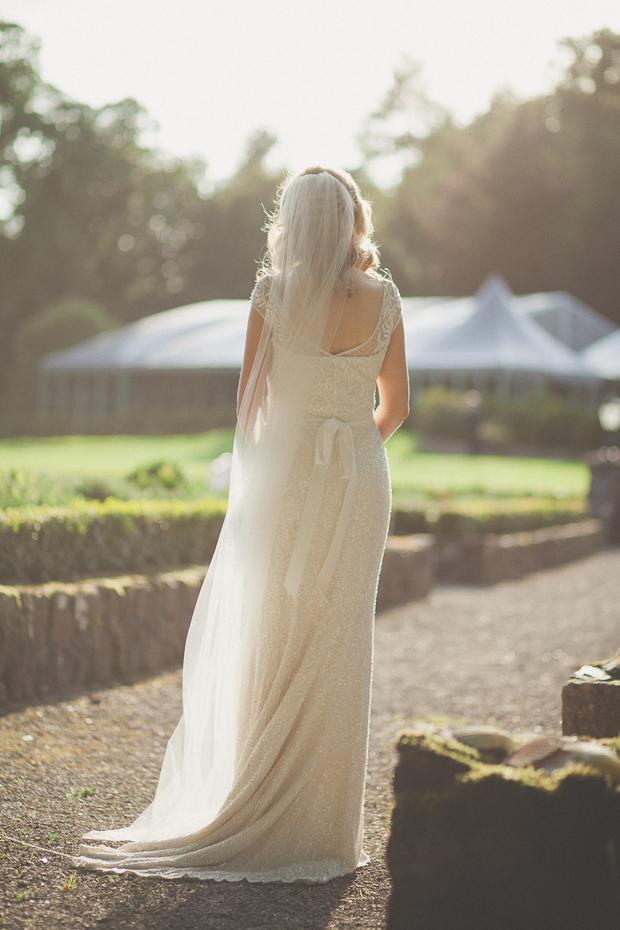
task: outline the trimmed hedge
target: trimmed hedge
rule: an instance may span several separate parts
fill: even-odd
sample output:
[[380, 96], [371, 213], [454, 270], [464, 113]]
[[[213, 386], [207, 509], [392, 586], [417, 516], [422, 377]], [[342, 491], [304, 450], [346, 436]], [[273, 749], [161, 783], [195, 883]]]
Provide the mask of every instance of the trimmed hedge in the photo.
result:
[[[0, 584], [33, 584], [118, 574], [160, 571], [207, 563], [212, 557], [226, 510], [226, 502], [209, 499], [194, 502], [162, 500], [124, 501], [108, 498], [105, 502], [85, 501], [62, 507], [11, 508], [0, 512]], [[393, 511], [390, 532], [395, 535], [429, 533], [440, 536], [478, 536], [488, 533], [510, 533], [575, 522], [585, 515], [585, 502], [528, 498], [515, 500], [484, 500], [464, 501], [424, 508], [397, 504]]]
[[169, 501], [121, 501], [110, 499], [104, 502], [77, 502], [71, 506], [0, 510], [0, 584], [39, 583], [127, 573], [158, 571], [208, 562], [213, 555], [226, 510], [225, 502], [206, 500], [195, 502]]
[[503, 534], [536, 530], [551, 526], [573, 523], [588, 516], [587, 502], [580, 499], [558, 500], [554, 498], [518, 498], [514, 499], [483, 499], [454, 501], [422, 508], [416, 505], [409, 507], [403, 503], [393, 509], [390, 532], [395, 535], [408, 535], [418, 533], [431, 533], [438, 536], [480, 536], [488, 533]]

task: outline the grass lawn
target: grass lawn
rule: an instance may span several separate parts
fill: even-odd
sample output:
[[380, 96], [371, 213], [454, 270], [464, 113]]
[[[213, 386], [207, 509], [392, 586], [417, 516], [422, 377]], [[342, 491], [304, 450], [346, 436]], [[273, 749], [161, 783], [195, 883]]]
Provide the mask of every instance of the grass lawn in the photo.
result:
[[420, 496], [446, 497], [451, 496], [468, 496], [477, 497], [484, 495], [520, 497], [525, 495], [582, 498], [587, 496], [589, 484], [589, 468], [580, 461], [500, 456], [476, 456], [452, 454], [420, 453], [415, 452], [415, 436], [404, 431], [395, 434], [387, 443], [394, 496], [403, 499], [414, 499]]
[[[580, 461], [421, 453], [415, 451], [415, 436], [400, 431], [387, 443], [395, 496], [404, 499], [425, 497], [498, 495], [503, 496], [539, 496], [584, 497], [588, 491], [589, 471]], [[75, 436], [34, 439], [22, 438], [0, 440], [0, 470], [13, 469], [47, 473], [52, 476], [119, 479], [139, 466], [162, 460], [176, 462], [191, 481], [206, 481], [208, 462], [232, 448], [233, 430], [214, 430], [203, 434], [170, 436]]]
[[232, 450], [234, 430], [211, 430], [207, 433], [172, 436], [77, 436], [42, 438], [21, 438], [0, 440], [0, 470], [11, 469], [45, 472], [53, 476], [73, 476], [115, 479], [122, 478], [139, 466], [162, 460], [176, 462], [191, 481], [206, 480], [208, 463], [224, 452]]

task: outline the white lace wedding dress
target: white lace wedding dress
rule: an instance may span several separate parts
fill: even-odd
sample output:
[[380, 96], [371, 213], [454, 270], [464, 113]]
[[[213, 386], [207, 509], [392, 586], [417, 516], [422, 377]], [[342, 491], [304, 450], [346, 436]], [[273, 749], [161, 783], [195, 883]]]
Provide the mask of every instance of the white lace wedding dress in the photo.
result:
[[[87, 868], [129, 870], [148, 875], [226, 880], [323, 882], [348, 873], [369, 860], [362, 850], [364, 792], [367, 757], [373, 650], [373, 625], [378, 577], [387, 535], [391, 499], [389, 471], [384, 446], [373, 418], [375, 386], [390, 338], [400, 319], [400, 299], [394, 284], [387, 280], [376, 330], [364, 344], [336, 355], [322, 354], [299, 450], [286, 487], [251, 664], [239, 702], [238, 747], [232, 788], [214, 819], [187, 835], [157, 839], [137, 828], [88, 834], [93, 838], [135, 840], [120, 849], [82, 846], [77, 864]], [[265, 316], [269, 279], [263, 279], [253, 291], [253, 306]], [[275, 331], [273, 352], [286, 352]], [[199, 824], [201, 797], [192, 798]], [[286, 399], [270, 396], [270, 409]]]

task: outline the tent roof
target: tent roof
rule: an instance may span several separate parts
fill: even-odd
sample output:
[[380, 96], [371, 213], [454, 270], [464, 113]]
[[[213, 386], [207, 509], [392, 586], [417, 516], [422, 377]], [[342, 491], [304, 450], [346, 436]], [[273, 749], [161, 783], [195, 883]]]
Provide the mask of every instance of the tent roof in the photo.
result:
[[195, 304], [157, 313], [116, 330], [105, 333], [69, 349], [46, 355], [43, 365], [45, 369], [89, 370], [123, 368], [168, 369], [215, 368], [240, 368], [243, 353], [249, 308], [248, 300], [215, 300]]
[[550, 334], [572, 350], [578, 352], [612, 332], [616, 327], [609, 320], [568, 293], [560, 291], [559, 292], [539, 293], [514, 297], [513, 304], [516, 310], [534, 320]]
[[404, 318], [407, 358], [410, 370], [454, 370], [519, 371], [563, 378], [594, 380], [596, 376], [582, 360], [525, 315], [516, 311], [513, 304], [514, 296], [500, 277], [489, 277], [474, 297], [444, 302], [438, 306], [431, 306], [406, 314]]
[[620, 380], [620, 329], [618, 329], [587, 347], [580, 355], [583, 359], [600, 377], [611, 380]]

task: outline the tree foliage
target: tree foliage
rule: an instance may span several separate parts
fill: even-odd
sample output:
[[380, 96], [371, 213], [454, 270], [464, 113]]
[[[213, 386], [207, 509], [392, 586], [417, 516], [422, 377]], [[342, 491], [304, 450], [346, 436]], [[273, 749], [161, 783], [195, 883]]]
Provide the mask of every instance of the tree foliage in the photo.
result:
[[[397, 191], [378, 203], [378, 237], [383, 247], [383, 256], [404, 292], [411, 294], [471, 294], [490, 272], [500, 272], [517, 292], [566, 289], [620, 323], [620, 108], [620, 36], [605, 28], [582, 40], [566, 40], [563, 44], [572, 57], [551, 95], [520, 103], [506, 95], [496, 97], [487, 113], [461, 129], [446, 118], [422, 138], [404, 140], [418, 152], [416, 163], [406, 170]], [[403, 94], [398, 74], [395, 84]]]
[[135, 101], [128, 99], [96, 110], [69, 99], [40, 79], [37, 68], [37, 45], [17, 26], [0, 22], [0, 210], [0, 271], [2, 279], [0, 298], [0, 388], [11, 365], [17, 331], [26, 320], [67, 295], [97, 301], [121, 321], [130, 321], [183, 303], [218, 297], [245, 297], [250, 293], [265, 240], [263, 203], [271, 205], [280, 177], [267, 174], [262, 160], [274, 141], [267, 133], [258, 132], [249, 140], [247, 157], [229, 183], [205, 197], [205, 165], [200, 162], [165, 159], [143, 147], [138, 140], [147, 116]]

